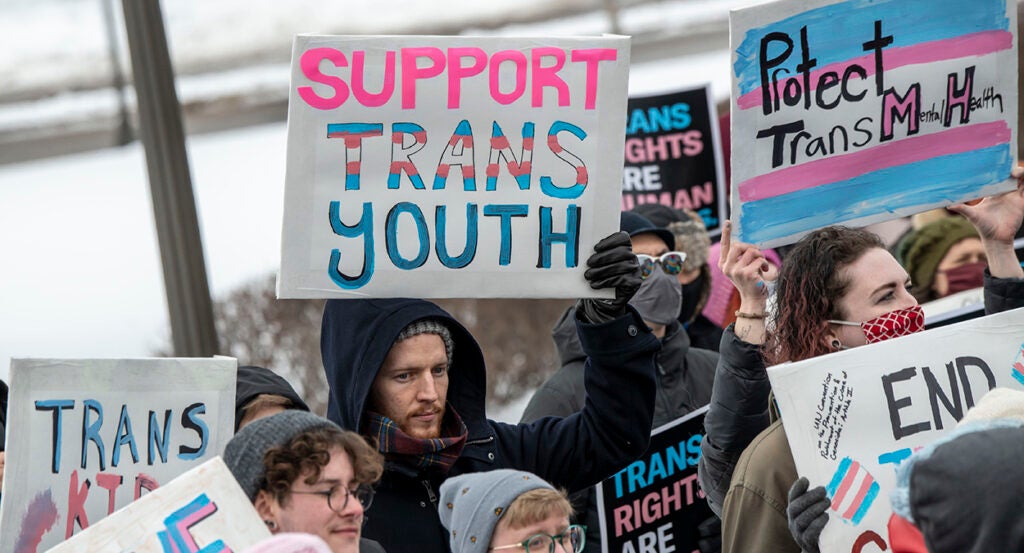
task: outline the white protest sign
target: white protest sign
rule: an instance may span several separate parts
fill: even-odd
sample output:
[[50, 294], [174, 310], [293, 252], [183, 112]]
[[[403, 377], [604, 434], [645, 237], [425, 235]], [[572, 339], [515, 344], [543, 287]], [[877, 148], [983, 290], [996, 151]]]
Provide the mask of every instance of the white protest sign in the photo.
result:
[[831, 499], [830, 520], [820, 540], [822, 553], [849, 553], [857, 550], [854, 544], [875, 543], [880, 550], [887, 550], [887, 523], [892, 511], [888, 495], [895, 486], [895, 467], [914, 452], [952, 430], [962, 415], [993, 387], [1024, 389], [1024, 308], [926, 331], [900, 338], [770, 368], [768, 372], [799, 474], [808, 478], [813, 486], [825, 486]]
[[50, 550], [49, 553], [206, 553], [239, 552], [271, 536], [269, 532], [250, 502], [220, 457], [214, 457], [137, 501], [121, 509], [67, 541]]
[[831, 224], [866, 225], [1014, 188], [1008, 174], [1016, 161], [1017, 127], [1017, 3], [1011, 0], [786, 0], [733, 11], [730, 15], [732, 60], [732, 213], [741, 239], [767, 247], [792, 242], [808, 232]]
[[295, 38], [289, 104], [286, 185], [278, 298], [340, 297], [576, 297], [602, 295], [587, 286], [582, 274], [594, 244], [619, 228], [629, 55], [629, 37], [543, 38], [406, 36], [360, 37], [302, 35]]
[[219, 454], [233, 434], [235, 385], [237, 360], [228, 358], [209, 359], [148, 359], [88, 360], [13, 359], [11, 365], [4, 486], [0, 508], [0, 551], [43, 552], [188, 470]]

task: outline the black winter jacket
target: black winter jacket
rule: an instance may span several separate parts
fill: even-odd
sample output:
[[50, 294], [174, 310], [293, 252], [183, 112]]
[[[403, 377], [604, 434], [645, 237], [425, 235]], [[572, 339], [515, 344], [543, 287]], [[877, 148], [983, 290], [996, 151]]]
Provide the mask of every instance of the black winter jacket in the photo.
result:
[[[739, 340], [730, 324], [723, 336], [710, 408], [705, 418], [706, 437], [702, 442], [702, 452], [698, 467], [698, 479], [713, 511], [720, 515], [736, 464], [747, 445], [770, 425], [769, 408], [770, 384], [759, 347]], [[993, 314], [1024, 306], [1024, 279], [1002, 278], [992, 277], [986, 268], [984, 280], [985, 314]]]
[[364, 536], [379, 542], [390, 553], [412, 553], [449, 551], [449, 540], [437, 512], [438, 488], [445, 477], [509, 467], [532, 472], [554, 484], [575, 492], [615, 473], [644, 452], [649, 441], [655, 391], [654, 358], [660, 344], [634, 312], [600, 325], [577, 323], [583, 348], [589, 355], [585, 381], [591, 400], [582, 412], [566, 418], [547, 417], [532, 424], [511, 425], [488, 420], [485, 414], [486, 375], [482, 351], [467, 330], [446, 312], [428, 301], [413, 299], [329, 300], [325, 306], [321, 339], [323, 361], [330, 388], [328, 418], [345, 428], [359, 431], [371, 385], [397, 335], [411, 322], [426, 318], [442, 319], [453, 335], [454, 347], [446, 401], [461, 416], [469, 431], [464, 450], [447, 475], [419, 473], [396, 463], [387, 463], [364, 529]]
[[[710, 397], [718, 356], [715, 352], [691, 348], [690, 339], [677, 321], [667, 328], [666, 335], [661, 339], [662, 349], [656, 359], [657, 387], [652, 428], [661, 426], [708, 404]], [[584, 370], [585, 356], [576, 330], [574, 308], [568, 308], [554, 328], [552, 334], [562, 365], [537, 391], [525, 409], [521, 422], [532, 422], [546, 416], [567, 416], [582, 409], [585, 405]], [[599, 518], [594, 488], [589, 488], [572, 497], [580, 523], [588, 525], [586, 551], [601, 551]]]

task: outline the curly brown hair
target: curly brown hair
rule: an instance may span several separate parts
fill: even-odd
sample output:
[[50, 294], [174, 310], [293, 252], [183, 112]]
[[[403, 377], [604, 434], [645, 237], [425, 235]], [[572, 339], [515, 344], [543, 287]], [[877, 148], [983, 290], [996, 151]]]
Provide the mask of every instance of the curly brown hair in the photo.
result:
[[782, 264], [776, 287], [777, 310], [765, 343], [764, 354], [769, 364], [803, 360], [830, 352], [827, 342], [828, 327], [826, 323], [829, 319], [842, 319], [846, 316], [839, 311], [838, 302], [847, 291], [850, 283], [843, 270], [873, 248], [886, 248], [880, 238], [869, 231], [841, 226], [830, 226], [815, 231], [802, 238], [787, 255]]
[[354, 482], [361, 484], [373, 484], [381, 478], [383, 471], [383, 456], [368, 444], [363, 437], [353, 432], [342, 430], [333, 426], [324, 426], [302, 432], [296, 435], [284, 445], [271, 448], [265, 453], [263, 460], [265, 475], [261, 488], [269, 493], [282, 505], [286, 505], [289, 497], [292, 484], [304, 476], [304, 481], [311, 485], [319, 479], [321, 471], [330, 461], [330, 451], [335, 448], [341, 448], [348, 456], [354, 470]]

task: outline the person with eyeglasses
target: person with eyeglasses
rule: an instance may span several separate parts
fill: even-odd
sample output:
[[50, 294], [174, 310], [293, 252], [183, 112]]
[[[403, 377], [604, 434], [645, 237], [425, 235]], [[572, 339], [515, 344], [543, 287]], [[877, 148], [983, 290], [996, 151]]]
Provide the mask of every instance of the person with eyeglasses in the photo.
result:
[[500, 469], [491, 471], [472, 473], [450, 478], [441, 486], [438, 510], [441, 522], [447, 532], [452, 553], [483, 553], [489, 551], [506, 551], [510, 553], [582, 553], [586, 540], [586, 527], [569, 523], [574, 510], [565, 492], [556, 488], [536, 475], [528, 472], [509, 469]]
[[242, 428], [227, 444], [223, 459], [272, 533], [303, 533], [315, 535], [327, 543], [333, 553], [383, 553], [383, 548], [375, 542], [361, 538], [364, 516], [374, 497], [374, 485], [383, 474], [383, 458], [358, 434], [344, 430], [325, 418], [301, 410], [289, 410], [255, 421]]
[[[661, 349], [656, 358], [656, 394], [652, 429], [677, 419], [709, 403], [718, 359], [716, 352], [692, 347], [689, 337], [678, 320], [682, 299], [682, 291], [677, 278], [686, 260], [685, 252], [673, 251], [675, 236], [668, 230], [656, 227], [650, 220], [634, 212], [621, 212], [620, 230], [629, 234], [632, 249], [641, 268], [641, 286], [629, 302], [660, 342]], [[553, 330], [553, 337], [562, 365], [535, 393], [524, 411], [521, 422], [533, 422], [548, 416], [567, 416], [583, 409], [587, 395], [584, 388], [584, 363], [586, 358], [575, 325], [575, 308], [568, 308]], [[592, 487], [571, 496], [580, 520], [585, 522], [588, 529], [586, 551], [601, 552], [600, 525], [596, 495]], [[716, 518], [703, 525], [709, 530], [693, 529], [704, 553], [717, 552], [718, 522]]]

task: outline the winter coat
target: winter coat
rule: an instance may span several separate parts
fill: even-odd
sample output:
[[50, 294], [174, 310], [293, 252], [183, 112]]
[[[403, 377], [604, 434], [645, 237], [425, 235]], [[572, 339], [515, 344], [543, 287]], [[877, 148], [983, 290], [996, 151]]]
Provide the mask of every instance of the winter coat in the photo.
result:
[[450, 331], [454, 340], [446, 403], [458, 413], [469, 430], [464, 450], [446, 475], [419, 471], [388, 461], [362, 534], [379, 542], [390, 553], [448, 552], [450, 543], [438, 516], [438, 489], [444, 478], [464, 473], [510, 468], [533, 472], [554, 485], [575, 492], [617, 472], [647, 449], [655, 395], [654, 356], [661, 346], [634, 311], [612, 321], [596, 325], [576, 322], [584, 350], [590, 355], [585, 370], [586, 388], [593, 401], [580, 413], [564, 418], [548, 417], [531, 424], [512, 425], [488, 420], [485, 414], [486, 373], [482, 352], [470, 333], [450, 315], [432, 303], [415, 299], [391, 299], [383, 300], [329, 300], [325, 306], [321, 338], [323, 362], [330, 387], [328, 417], [346, 429], [361, 430], [365, 405], [374, 379], [398, 334], [410, 323], [426, 318], [441, 319]]
[[[718, 357], [714, 352], [691, 348], [689, 337], [678, 322], [667, 328], [666, 335], [661, 339], [662, 349], [657, 358], [657, 389], [653, 422], [653, 427], [661, 426], [706, 405], [709, 401]], [[584, 362], [586, 358], [576, 331], [574, 308], [569, 308], [556, 325], [552, 334], [562, 365], [537, 391], [527, 406], [522, 417], [522, 422], [532, 422], [546, 416], [568, 416], [584, 408], [586, 396], [584, 386]], [[573, 502], [581, 522], [589, 527], [585, 551], [600, 551], [601, 541], [597, 502], [593, 487], [574, 496]]]
[[[723, 553], [753, 551], [798, 553], [799, 549], [789, 533], [785, 509], [788, 503], [788, 490], [798, 476], [781, 420], [768, 416], [770, 388], [762, 359], [756, 352], [760, 348], [738, 340], [730, 327], [723, 338], [711, 407], [705, 419], [706, 436], [702, 444], [702, 455], [699, 467], [699, 480], [709, 499], [726, 482], [731, 482], [721, 513], [723, 522]], [[985, 270], [985, 295], [986, 315], [1024, 306], [1024, 279], [1003, 279], [993, 277]], [[768, 425], [759, 435], [758, 424]], [[744, 442], [754, 435], [753, 441]]]

